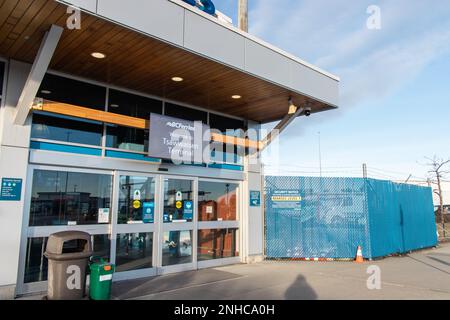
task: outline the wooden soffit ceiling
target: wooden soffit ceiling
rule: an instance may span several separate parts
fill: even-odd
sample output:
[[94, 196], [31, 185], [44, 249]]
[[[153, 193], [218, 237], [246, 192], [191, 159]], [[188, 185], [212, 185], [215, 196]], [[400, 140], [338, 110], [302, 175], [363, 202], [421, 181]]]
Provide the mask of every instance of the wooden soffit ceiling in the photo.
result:
[[[332, 109], [329, 105], [306, 97], [269, 82], [148, 36], [114, 23], [86, 13], [81, 13], [81, 30], [69, 30], [65, 27], [68, 16], [67, 6], [52, 0], [0, 0], [0, 56], [26, 62], [32, 63], [37, 53], [44, 34], [54, 24], [65, 28], [61, 39], [51, 62], [50, 69], [178, 101], [220, 112], [264, 123], [281, 119], [288, 112], [288, 100], [291, 95], [295, 104], [299, 105], [309, 101], [314, 112]], [[107, 57], [101, 60], [92, 58], [91, 52], [103, 52]], [[183, 82], [176, 83], [170, 79], [176, 76], [184, 78]], [[243, 96], [238, 100], [232, 100], [231, 95]]]

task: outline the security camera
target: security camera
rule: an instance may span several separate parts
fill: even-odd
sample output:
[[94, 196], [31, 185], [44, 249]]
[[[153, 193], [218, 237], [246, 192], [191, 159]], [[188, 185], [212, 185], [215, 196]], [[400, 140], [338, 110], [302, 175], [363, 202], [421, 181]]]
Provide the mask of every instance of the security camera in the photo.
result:
[[311, 107], [306, 107], [304, 111], [305, 116], [309, 117], [311, 115], [311, 111], [312, 111]]

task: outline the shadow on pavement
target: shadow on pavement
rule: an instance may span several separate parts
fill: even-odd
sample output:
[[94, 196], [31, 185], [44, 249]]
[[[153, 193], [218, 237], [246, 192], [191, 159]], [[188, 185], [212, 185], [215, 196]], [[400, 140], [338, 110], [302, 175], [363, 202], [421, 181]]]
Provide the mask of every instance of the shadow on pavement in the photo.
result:
[[113, 298], [118, 299], [129, 299], [142, 297], [148, 295], [170, 291], [195, 286], [226, 280], [240, 278], [241, 276], [233, 273], [210, 269], [203, 269], [205, 270], [191, 271], [147, 278], [134, 280], [128, 280], [117, 282], [113, 284], [112, 293]]
[[286, 291], [285, 295], [285, 299], [288, 300], [316, 300], [318, 297], [316, 293], [312, 288], [307, 282], [305, 277], [301, 275], [299, 275], [296, 279]]

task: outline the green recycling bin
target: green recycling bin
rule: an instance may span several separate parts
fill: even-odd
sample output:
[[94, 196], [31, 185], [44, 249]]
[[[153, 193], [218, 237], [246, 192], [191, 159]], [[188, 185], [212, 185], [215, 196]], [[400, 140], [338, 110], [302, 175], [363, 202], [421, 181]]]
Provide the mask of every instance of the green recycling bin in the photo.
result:
[[90, 290], [89, 288], [90, 299], [95, 300], [109, 300], [111, 296], [112, 277], [115, 269], [114, 265], [107, 262], [100, 258], [99, 261], [95, 261], [95, 257], [90, 264]]

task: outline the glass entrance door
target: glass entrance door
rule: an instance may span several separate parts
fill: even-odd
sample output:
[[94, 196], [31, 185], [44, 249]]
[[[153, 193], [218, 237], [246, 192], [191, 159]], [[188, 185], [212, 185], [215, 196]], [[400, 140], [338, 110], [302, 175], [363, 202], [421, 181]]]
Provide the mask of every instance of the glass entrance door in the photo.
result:
[[115, 183], [115, 192], [116, 206], [114, 211], [116, 224], [113, 225], [113, 240], [112, 260], [115, 261], [117, 274], [116, 279], [121, 278], [126, 279], [140, 277], [151, 276], [156, 274], [156, 258], [155, 254], [156, 250], [157, 228], [155, 224], [157, 206], [158, 182], [158, 176], [130, 173], [119, 172], [116, 176]]
[[196, 239], [195, 226], [197, 222], [196, 208], [197, 196], [197, 180], [193, 178], [185, 178], [165, 176], [161, 176], [160, 181], [161, 194], [160, 203], [161, 212], [160, 219], [159, 256], [159, 264], [158, 273], [161, 274], [196, 269]]

